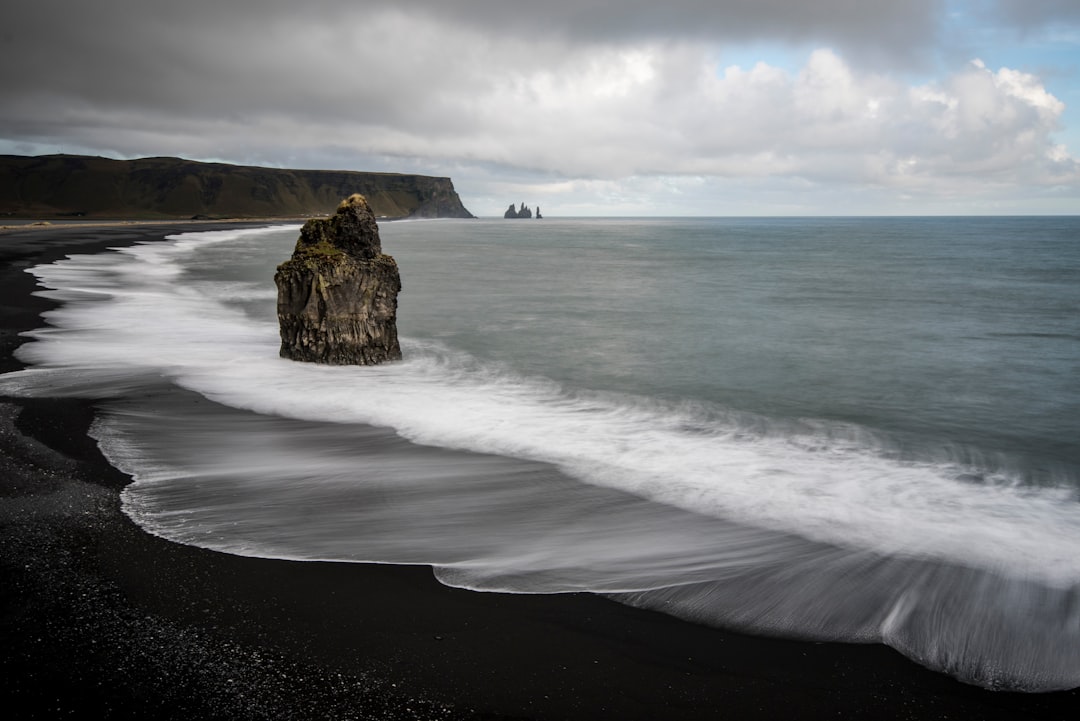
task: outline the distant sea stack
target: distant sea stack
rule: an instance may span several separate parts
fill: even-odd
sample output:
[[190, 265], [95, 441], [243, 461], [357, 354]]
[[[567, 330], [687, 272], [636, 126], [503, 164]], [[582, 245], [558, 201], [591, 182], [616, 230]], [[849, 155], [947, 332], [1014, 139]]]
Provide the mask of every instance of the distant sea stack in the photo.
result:
[[301, 170], [204, 163], [179, 158], [159, 157], [123, 161], [97, 157], [69, 155], [29, 156], [0, 155], [0, 221], [5, 217], [50, 219], [57, 218], [193, 219], [317, 217], [332, 213], [340, 200], [356, 192], [364, 195], [377, 218], [473, 218], [463, 205], [450, 178], [419, 175], [330, 170]]
[[376, 219], [365, 197], [356, 193], [340, 203], [334, 216], [310, 220], [303, 226], [291, 259], [278, 266], [275, 279], [278, 291], [277, 308], [281, 341], [280, 356], [294, 360], [339, 365], [371, 365], [401, 359], [396, 323], [397, 297], [401, 284], [396, 261], [382, 252]]
[[[504, 218], [509, 219], [515, 219], [532, 218], [533, 216], [532, 210], [526, 206], [524, 202], [522, 202], [519, 209], [515, 209], [514, 203], [510, 205], [504, 214]], [[539, 214], [539, 206], [537, 209], [537, 218], [541, 217]]]

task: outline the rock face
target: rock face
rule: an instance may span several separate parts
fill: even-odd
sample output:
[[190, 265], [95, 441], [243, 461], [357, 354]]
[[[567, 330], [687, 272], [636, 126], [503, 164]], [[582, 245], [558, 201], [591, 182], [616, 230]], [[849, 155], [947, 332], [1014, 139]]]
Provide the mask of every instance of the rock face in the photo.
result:
[[364, 195], [377, 218], [473, 218], [463, 205], [449, 178], [384, 173], [266, 168], [197, 162], [178, 158], [146, 158], [126, 161], [75, 155], [27, 156], [0, 155], [0, 216], [31, 218], [67, 217], [153, 219], [202, 217], [206, 219], [321, 216], [333, 211], [340, 199], [356, 192]]
[[376, 220], [364, 196], [355, 193], [341, 203], [334, 215], [328, 218], [309, 220], [303, 227], [291, 259], [279, 265], [274, 279], [278, 290], [277, 309], [281, 340], [280, 356], [294, 360], [339, 365], [370, 365], [401, 359], [396, 323], [397, 295], [402, 287], [394, 258], [382, 253]]

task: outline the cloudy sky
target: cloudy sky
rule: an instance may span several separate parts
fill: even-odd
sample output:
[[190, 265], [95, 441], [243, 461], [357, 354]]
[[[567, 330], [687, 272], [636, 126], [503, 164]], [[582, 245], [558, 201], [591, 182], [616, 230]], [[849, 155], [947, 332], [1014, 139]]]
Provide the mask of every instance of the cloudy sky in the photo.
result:
[[499, 215], [511, 201], [541, 205], [546, 215], [715, 215], [1080, 213], [1080, 0], [548, 0], [524, 3], [507, 0], [19, 0], [6, 6], [0, 28], [0, 154], [84, 153], [119, 158], [165, 155], [266, 166], [414, 172], [452, 177], [466, 205], [477, 215]]

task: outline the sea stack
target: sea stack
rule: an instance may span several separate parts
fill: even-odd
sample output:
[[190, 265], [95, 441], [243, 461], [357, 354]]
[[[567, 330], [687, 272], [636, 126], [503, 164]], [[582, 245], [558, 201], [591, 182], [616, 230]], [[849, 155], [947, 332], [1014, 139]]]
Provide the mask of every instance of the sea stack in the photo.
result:
[[334, 215], [328, 218], [310, 220], [303, 226], [291, 259], [278, 266], [275, 279], [278, 291], [277, 309], [281, 340], [280, 356], [294, 360], [339, 365], [371, 365], [401, 359], [396, 323], [397, 297], [402, 285], [394, 258], [382, 253], [377, 223], [365, 197], [355, 193], [342, 202]]
[[509, 219], [533, 218], [532, 211], [522, 201], [520, 209], [515, 209], [514, 204], [510, 204], [507, 210], [504, 214], [504, 218]]

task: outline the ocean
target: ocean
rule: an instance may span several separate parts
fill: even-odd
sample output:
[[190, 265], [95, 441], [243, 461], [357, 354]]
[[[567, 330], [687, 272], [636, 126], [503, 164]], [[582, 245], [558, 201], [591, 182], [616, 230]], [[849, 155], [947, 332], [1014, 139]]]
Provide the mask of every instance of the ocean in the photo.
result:
[[325, 367], [279, 359], [273, 272], [290, 254], [300, 226], [196, 232], [29, 269], [59, 306], [17, 354], [30, 368], [0, 377], [0, 394], [101, 398], [92, 433], [110, 461], [135, 479], [122, 493], [123, 510], [147, 531], [180, 543], [271, 558], [430, 565], [445, 585], [515, 593], [591, 592], [703, 624], [785, 637], [887, 644], [921, 664], [984, 687], [1038, 691], [1080, 687], [1080, 218], [936, 218], [444, 220], [383, 223], [382, 247], [398, 261], [403, 282], [398, 321], [405, 361], [377, 367]]

